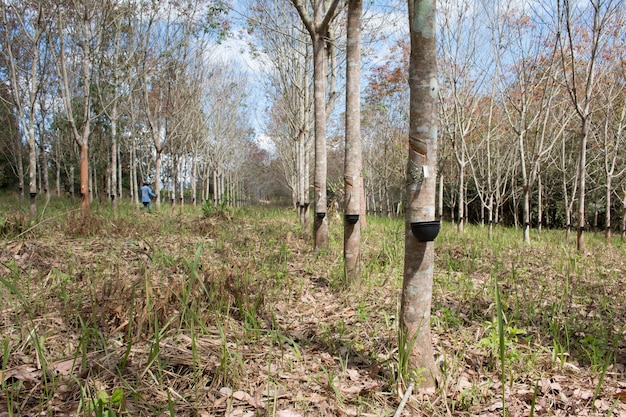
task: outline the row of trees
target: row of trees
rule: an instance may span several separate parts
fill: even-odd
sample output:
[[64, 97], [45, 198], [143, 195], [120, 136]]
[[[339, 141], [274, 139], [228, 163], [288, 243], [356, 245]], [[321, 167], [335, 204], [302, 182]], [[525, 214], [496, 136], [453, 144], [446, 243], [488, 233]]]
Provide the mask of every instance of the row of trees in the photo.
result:
[[[314, 221], [313, 232], [315, 248], [322, 249], [328, 246], [328, 183], [327, 122], [336, 98], [335, 85], [338, 74], [335, 53], [343, 37], [336, 35], [345, 27], [345, 98], [343, 156], [343, 170], [339, 170], [343, 184], [342, 194], [344, 217], [344, 263], [345, 279], [352, 284], [360, 280], [360, 233], [365, 224], [365, 203], [362, 170], [361, 106], [360, 97], [362, 0], [346, 1], [346, 20], [340, 19], [342, 12], [339, 1], [312, 0], [305, 6], [301, 0], [291, 0], [302, 26], [289, 26], [295, 17], [280, 1], [266, 2], [251, 9], [256, 13], [250, 19], [252, 26], [261, 32], [259, 38], [262, 51], [270, 57], [268, 90], [276, 99], [273, 104], [270, 128], [283, 163], [283, 173], [292, 192], [292, 200], [301, 214], [300, 220], [305, 226], [308, 218], [309, 150], [311, 140], [314, 148]], [[411, 41], [410, 82], [410, 129], [405, 124], [402, 129], [409, 143], [406, 191], [408, 204], [405, 229], [405, 259], [400, 321], [400, 351], [407, 352], [408, 367], [418, 373], [426, 369], [421, 385], [434, 388], [437, 376], [430, 336], [430, 313], [433, 277], [434, 243], [418, 241], [411, 231], [411, 223], [434, 220], [437, 146], [437, 84], [435, 28], [436, 0], [408, 0]], [[270, 29], [258, 22], [271, 21], [275, 23]], [[276, 30], [284, 27], [294, 27], [293, 31]]]
[[74, 191], [75, 183], [79, 185], [83, 210], [87, 211], [93, 197], [110, 199], [113, 205], [125, 194], [138, 201], [138, 184], [145, 180], [154, 182], [158, 206], [164, 197], [162, 186], [171, 201], [182, 202], [185, 195], [194, 202], [211, 198], [217, 203], [251, 196], [245, 176], [245, 164], [265, 162], [261, 151], [251, 140], [253, 131], [245, 108], [249, 89], [248, 81], [239, 70], [215, 57], [216, 41], [228, 31], [225, 5], [211, 1], [165, 2], [93, 1], [46, 2], [39, 0], [18, 1], [7, 0], [0, 3], [2, 20], [0, 65], [3, 127], [3, 157], [5, 172], [14, 174], [21, 196], [29, 192], [31, 216], [37, 216], [37, 192], [51, 193], [49, 174], [53, 173], [56, 195]]
[[[625, 72], [624, 23], [625, 7], [622, 1], [545, 2], [528, 0], [520, 2], [447, 0], [442, 2], [439, 12], [438, 63], [442, 85], [439, 110], [441, 145], [439, 149], [439, 216], [446, 216], [456, 221], [460, 233], [469, 219], [487, 224], [504, 223], [522, 226], [527, 241], [531, 225], [569, 228], [578, 232], [580, 246], [584, 246], [582, 232], [591, 225], [605, 228], [608, 238], [613, 228], [626, 229], [626, 191], [620, 181], [624, 173]], [[402, 39], [391, 49], [386, 62], [368, 72], [363, 111], [364, 187], [369, 212], [398, 213], [406, 199], [403, 186], [408, 118], [407, 72], [409, 44]], [[285, 180], [292, 192], [294, 204], [308, 203], [298, 182], [307, 175], [298, 165], [306, 167], [298, 150], [309, 143], [306, 126], [312, 121], [313, 99], [306, 87], [307, 55], [305, 30], [292, 25], [298, 18], [278, 0], [269, 4], [281, 12], [272, 14], [270, 6], [257, 8], [254, 22], [271, 20], [293, 32], [269, 31], [262, 50], [276, 62], [270, 91], [282, 100], [275, 100], [271, 113], [270, 130], [279, 150]], [[337, 71], [332, 65], [342, 65], [342, 59], [329, 60], [329, 81], [326, 96], [326, 107], [333, 104], [336, 96], [332, 87]], [[338, 18], [328, 32], [329, 43], [341, 49], [342, 20]], [[343, 172], [329, 170], [329, 183], [343, 183]], [[341, 159], [343, 147], [331, 148], [329, 159]], [[284, 74], [302, 74], [296, 84]], [[292, 42], [301, 48], [280, 48]], [[616, 213], [622, 220], [621, 225], [615, 222]]]
[[[621, 182], [625, 170], [624, 127], [626, 110], [625, 70], [624, 2], [602, 1], [547, 4], [540, 2], [518, 2], [515, 7], [507, 2], [464, 2], [446, 1], [440, 9], [439, 71], [442, 84], [440, 113], [442, 146], [439, 151], [439, 215], [455, 219], [460, 233], [468, 218], [490, 224], [503, 222], [523, 226], [525, 240], [529, 240], [530, 225], [577, 228], [580, 246], [582, 231], [590, 225], [605, 228], [608, 238], [613, 228], [626, 229], [626, 190]], [[404, 60], [380, 67], [369, 84], [366, 123], [380, 137], [384, 138], [382, 151], [372, 139], [371, 153], [366, 151], [366, 169], [372, 168], [369, 195], [387, 195], [369, 206], [385, 211], [393, 210], [389, 202], [402, 201], [401, 189], [387, 186], [397, 184], [403, 173], [391, 171], [386, 163], [389, 149], [396, 160], [401, 158], [404, 138], [401, 115], [406, 115], [406, 107], [397, 105], [405, 101]], [[616, 213], [623, 219], [620, 225], [613, 220]], [[401, 43], [397, 48], [406, 51], [408, 47]]]

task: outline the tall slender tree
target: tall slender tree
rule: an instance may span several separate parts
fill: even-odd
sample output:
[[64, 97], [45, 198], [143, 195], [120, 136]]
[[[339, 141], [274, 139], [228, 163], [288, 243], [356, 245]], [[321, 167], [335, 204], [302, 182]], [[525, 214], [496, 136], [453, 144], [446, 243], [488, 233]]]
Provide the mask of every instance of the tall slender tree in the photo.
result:
[[297, 12], [291, 5], [291, 0], [277, 0], [260, 3], [250, 0], [249, 6], [251, 15], [248, 20], [250, 27], [255, 31], [256, 47], [262, 51], [268, 62], [265, 89], [272, 100], [272, 104], [267, 132], [274, 144], [279, 158], [284, 183], [292, 192], [292, 201], [298, 212], [300, 223], [304, 230], [309, 230], [310, 225], [309, 206], [310, 182], [308, 168], [310, 164], [312, 128], [311, 119], [312, 98], [311, 89], [311, 46], [310, 37], [303, 25], [294, 23], [294, 18], [299, 19]]
[[437, 5], [436, 0], [408, 0], [411, 49], [409, 75], [410, 97], [410, 119], [407, 173], [407, 205], [405, 221], [405, 250], [401, 313], [400, 342], [406, 344], [399, 350], [408, 352], [408, 360], [409, 368], [414, 371], [425, 370], [421, 384], [425, 388], [434, 387], [439, 374], [434, 359], [430, 328], [434, 259], [434, 241], [419, 241], [412, 233], [411, 223], [434, 221], [435, 213], [436, 167], [437, 159], [437, 112], [438, 82], [436, 60], [436, 19]]
[[99, 58], [107, 16], [108, 9], [99, 2], [89, 1], [72, 1], [68, 3], [59, 3], [55, 5], [56, 27], [54, 51], [61, 95], [67, 119], [74, 140], [80, 149], [80, 180], [81, 208], [84, 215], [89, 213], [90, 206], [90, 185], [89, 154], [90, 138], [93, 122], [97, 115], [92, 110], [93, 96], [92, 85], [96, 63]]
[[609, 23], [617, 15], [616, 11], [624, 4], [619, 0], [590, 0], [581, 3], [568, 0], [559, 0], [559, 34], [557, 38], [559, 42], [564, 82], [580, 125], [578, 134], [579, 138], [579, 148], [577, 177], [578, 181], [577, 240], [577, 247], [580, 252], [585, 252], [584, 232], [586, 225], [586, 204], [585, 206], [587, 171], [587, 149], [591, 129], [593, 97], [597, 89], [596, 82], [598, 61], [604, 51], [606, 30]]
[[327, 52], [330, 24], [335, 15], [340, 0], [332, 0], [328, 6], [325, 0], [312, 0], [312, 18], [301, 0], [292, 0], [304, 25], [309, 33], [313, 45], [314, 99], [315, 160], [314, 175], [314, 197], [315, 201], [314, 228], [314, 243], [316, 248], [327, 248], [328, 242], [327, 195], [326, 197], [327, 175], [326, 131], [327, 125], [327, 102], [326, 95], [328, 71]]
[[33, 220], [37, 215], [37, 155], [36, 126], [41, 115], [37, 107], [42, 91], [45, 61], [47, 57], [45, 43], [46, 39], [44, 35], [47, 30], [48, 20], [45, 15], [46, 9], [42, 1], [30, 1], [22, 3], [10, 2], [3, 2], [0, 6], [4, 27], [2, 44], [8, 71], [13, 101], [16, 107], [22, 135], [28, 145], [29, 161], [28, 167], [29, 175], [30, 215]]
[[344, 183], [345, 197], [344, 240], [344, 259], [347, 282], [356, 282], [360, 280], [360, 253], [361, 211], [362, 177], [361, 173], [362, 159], [360, 123], [360, 55], [361, 21], [363, 4], [361, 0], [348, 0], [347, 27], [347, 51], [346, 82], [345, 145]]

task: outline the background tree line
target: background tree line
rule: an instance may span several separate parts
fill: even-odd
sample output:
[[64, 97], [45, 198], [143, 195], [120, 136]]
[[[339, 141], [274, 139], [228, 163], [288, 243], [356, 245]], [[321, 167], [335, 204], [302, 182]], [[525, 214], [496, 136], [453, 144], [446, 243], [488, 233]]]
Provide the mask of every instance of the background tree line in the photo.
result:
[[0, 8], [2, 17], [0, 66], [2, 102], [2, 181], [4, 188], [16, 188], [21, 198], [30, 195], [31, 216], [37, 215], [37, 193], [45, 193], [45, 197], [80, 194], [85, 212], [94, 198], [111, 201], [114, 207], [118, 198], [129, 197], [138, 204], [138, 188], [144, 180], [153, 182], [157, 197], [157, 206], [164, 200], [179, 203], [211, 200], [216, 204], [251, 198], [255, 192], [245, 166], [264, 156], [251, 140], [252, 129], [245, 109], [248, 91], [248, 80], [228, 62], [214, 55], [217, 43], [230, 30], [224, 3], [217, 1], [160, 2], [104, 1], [69, 1], [49, 2], [35, 1], [3, 1]]
[[[438, 3], [438, 65], [440, 82], [438, 172], [438, 216], [456, 222], [460, 233], [467, 220], [488, 225], [501, 224], [523, 228], [526, 241], [531, 227], [565, 228], [578, 234], [578, 245], [584, 247], [583, 231], [592, 227], [603, 230], [609, 239], [611, 232], [626, 230], [626, 189], [623, 184], [626, 67], [623, 1], [591, 0], [581, 2], [526, 0], [515, 2], [475, 0], [446, 0]], [[409, 111], [408, 73], [409, 47], [406, 35], [399, 36], [387, 50], [380, 49], [382, 28], [391, 26], [380, 9], [369, 5], [364, 14], [364, 44], [362, 51], [364, 66], [362, 113], [364, 190], [368, 212], [393, 216], [403, 211], [406, 200], [404, 190]], [[255, 31], [256, 48], [270, 58], [266, 85], [272, 99], [268, 129], [280, 156], [281, 175], [296, 207], [308, 198], [309, 183], [303, 184], [299, 181], [310, 176], [309, 158], [313, 142], [312, 47], [294, 9], [288, 7], [292, 1], [275, 1], [252, 7], [250, 20]], [[329, 206], [341, 197], [343, 147], [335, 129], [342, 131], [341, 107], [327, 109], [330, 118], [327, 142]], [[346, 29], [340, 6], [328, 32], [329, 49], [326, 97], [327, 108], [333, 105], [342, 86], [343, 53], [333, 60], [333, 47], [343, 51], [342, 34]]]

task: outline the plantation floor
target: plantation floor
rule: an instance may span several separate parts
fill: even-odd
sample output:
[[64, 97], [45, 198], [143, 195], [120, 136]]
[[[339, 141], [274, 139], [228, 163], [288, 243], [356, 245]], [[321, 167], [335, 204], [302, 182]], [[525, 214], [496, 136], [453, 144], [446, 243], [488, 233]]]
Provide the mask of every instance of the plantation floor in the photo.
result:
[[[406, 387], [398, 373], [397, 312], [401, 288], [404, 230], [402, 221], [371, 218], [363, 235], [362, 281], [348, 288], [343, 282], [341, 222], [331, 218], [331, 248], [320, 255], [312, 250], [309, 233], [301, 230], [292, 211], [261, 209], [203, 214], [198, 208], [165, 209], [151, 214], [121, 206], [118, 218], [97, 209], [86, 222], [75, 214], [53, 213], [33, 228], [19, 215], [6, 217], [0, 232], [5, 236], [0, 252], [0, 417], [15, 416], [394, 416]], [[490, 240], [486, 228], [469, 226], [461, 237], [446, 223], [436, 242], [436, 265], [432, 323], [433, 342], [443, 377], [437, 392], [415, 392], [404, 409], [402, 416], [626, 416], [626, 320], [625, 316], [626, 242], [616, 237], [610, 245], [589, 233], [587, 240], [589, 253], [580, 256], [562, 231], [544, 231], [525, 246], [519, 232], [497, 228]], [[496, 281], [502, 300], [504, 320], [502, 339], [497, 327]]]

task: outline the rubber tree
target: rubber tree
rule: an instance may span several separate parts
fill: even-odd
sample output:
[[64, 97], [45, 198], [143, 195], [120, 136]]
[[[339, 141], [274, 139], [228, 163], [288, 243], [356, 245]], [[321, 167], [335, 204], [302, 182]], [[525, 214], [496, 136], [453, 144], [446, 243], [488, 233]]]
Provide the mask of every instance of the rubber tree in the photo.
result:
[[[586, 208], [585, 204], [587, 171], [587, 149], [591, 129], [592, 105], [593, 97], [596, 92], [596, 80], [598, 63], [604, 52], [606, 32], [609, 21], [615, 17], [622, 2], [613, 0], [590, 0], [581, 4], [567, 0], [560, 0], [558, 4], [559, 8], [559, 42], [564, 83], [571, 101], [572, 106], [579, 120], [579, 148], [577, 178], [578, 182], [577, 245], [579, 252], [584, 253], [585, 249], [584, 231], [586, 226]], [[579, 58], [583, 56], [582, 65]]]
[[[601, 150], [603, 162], [604, 185], [606, 206], [605, 217], [605, 235], [607, 242], [611, 242], [611, 219], [612, 196], [616, 191], [613, 187], [613, 180], [621, 178], [626, 171], [626, 167], [619, 164], [620, 156], [622, 154], [625, 139], [624, 132], [626, 129], [626, 98], [624, 95], [624, 87], [618, 82], [608, 82], [606, 88], [602, 89], [601, 94], [605, 98], [604, 102], [608, 104], [603, 107], [601, 113], [605, 116], [603, 121], [600, 135], [601, 139]], [[609, 80], [613, 81], [614, 77], [610, 77]]]
[[106, 11], [98, 2], [85, 1], [83, 2], [73, 2], [69, 5], [63, 3], [55, 4], [54, 11], [56, 18], [56, 44], [53, 52], [55, 56], [57, 74], [60, 84], [60, 94], [74, 141], [80, 149], [80, 180], [81, 208], [83, 215], [88, 215], [90, 208], [89, 164], [89, 148], [92, 123], [97, 116], [92, 110], [93, 97], [92, 84], [96, 63], [100, 56], [104, 26], [107, 20]]
[[478, 68], [476, 63], [479, 58], [480, 41], [477, 28], [481, 25], [480, 16], [471, 12], [472, 5], [465, 1], [455, 0], [443, 3], [440, 9], [441, 24], [440, 41], [441, 46], [439, 60], [443, 82], [441, 90], [441, 104], [442, 136], [451, 142], [453, 154], [458, 170], [457, 192], [458, 206], [458, 215], [457, 232], [463, 235], [466, 215], [465, 209], [468, 203], [466, 192], [468, 185], [466, 181], [469, 166], [474, 155], [474, 136], [477, 129], [477, 120], [481, 114], [477, 87], [484, 82], [486, 72]]
[[362, 151], [360, 125], [360, 32], [363, 5], [361, 0], [348, 0], [347, 29], [347, 67], [346, 71], [345, 154], [344, 174], [345, 206], [344, 231], [344, 262], [347, 281], [352, 283], [360, 280], [360, 254], [361, 210], [362, 178], [361, 174], [362, 160]]
[[327, 164], [326, 141], [327, 113], [326, 92], [328, 71], [327, 58], [327, 46], [330, 23], [334, 16], [339, 0], [334, 0], [325, 8], [326, 4], [325, 0], [313, 0], [311, 5], [313, 10], [312, 17], [305, 8], [302, 0], [292, 0], [305, 27], [310, 35], [313, 47], [314, 63], [314, 126], [315, 136], [314, 199], [315, 205], [314, 232], [314, 244], [317, 249], [328, 248], [328, 228], [326, 186], [327, 182]]
[[406, 185], [407, 197], [407, 206], [405, 220], [405, 251], [400, 323], [400, 340], [399, 352], [405, 352], [408, 356], [408, 371], [422, 373], [418, 383], [422, 388], [434, 388], [439, 374], [434, 359], [430, 328], [434, 259], [434, 241], [419, 241], [412, 233], [411, 224], [435, 220], [436, 165], [437, 161], [437, 106], [438, 88], [436, 60], [436, 0], [408, 0], [411, 47], [409, 72], [410, 106], [409, 142]]
[[[38, 114], [37, 103], [42, 93], [43, 73], [42, 68], [45, 64], [46, 54], [42, 54], [45, 48], [45, 34], [48, 24], [45, 5], [39, 1], [30, 2], [7, 2], [0, 5], [2, 13], [2, 22], [5, 28], [4, 35], [0, 41], [3, 46], [4, 54], [4, 60], [6, 64], [12, 100], [15, 105], [22, 135], [28, 147], [29, 156], [28, 160], [30, 205], [30, 218], [35, 219], [37, 215], [36, 197], [37, 193], [37, 162], [36, 127]], [[18, 171], [23, 178], [23, 170]], [[23, 185], [19, 186], [23, 193]]]
[[257, 45], [263, 52], [267, 59], [265, 82], [265, 89], [272, 102], [268, 134], [275, 146], [284, 183], [292, 192], [292, 201], [298, 213], [300, 224], [305, 231], [310, 229], [309, 199], [310, 181], [309, 177], [311, 138], [313, 134], [311, 119], [312, 97], [310, 83], [311, 75], [311, 46], [310, 37], [303, 25], [294, 23], [294, 19], [300, 19], [294, 7], [288, 7], [292, 0], [274, 0], [261, 3], [251, 0], [248, 4], [253, 16], [249, 21], [249, 25], [254, 32]]
[[534, 35], [539, 39], [550, 39], [543, 33], [545, 26], [529, 22], [526, 11], [513, 8], [506, 11], [507, 19], [501, 18], [503, 32], [508, 34], [507, 41], [502, 43], [499, 50], [505, 62], [511, 62], [503, 72], [501, 94], [505, 116], [513, 135], [516, 139], [520, 171], [523, 236], [524, 243], [530, 244], [531, 213], [531, 196], [538, 183], [544, 162], [550, 155], [559, 135], [552, 132], [553, 127], [550, 123], [553, 117], [552, 111], [554, 98], [559, 95], [558, 86], [554, 79], [553, 69], [556, 63], [556, 45], [548, 41], [529, 43], [525, 40]]

